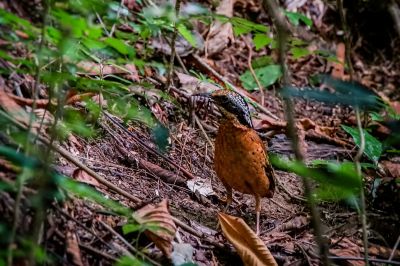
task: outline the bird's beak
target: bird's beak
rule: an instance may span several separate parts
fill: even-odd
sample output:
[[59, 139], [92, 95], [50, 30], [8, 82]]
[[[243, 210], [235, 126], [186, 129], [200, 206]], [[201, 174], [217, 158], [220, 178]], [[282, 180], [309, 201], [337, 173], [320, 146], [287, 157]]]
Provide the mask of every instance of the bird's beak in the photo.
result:
[[212, 94], [208, 92], [204, 93], [193, 94], [192, 97], [198, 97], [207, 98], [211, 98], [212, 96]]

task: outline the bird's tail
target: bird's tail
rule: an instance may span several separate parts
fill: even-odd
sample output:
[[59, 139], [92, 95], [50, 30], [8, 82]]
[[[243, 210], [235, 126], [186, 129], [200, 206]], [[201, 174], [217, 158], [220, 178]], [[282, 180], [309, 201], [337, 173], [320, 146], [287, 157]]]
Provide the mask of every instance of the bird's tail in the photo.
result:
[[265, 168], [265, 171], [269, 181], [269, 189], [267, 194], [266, 197], [271, 198], [273, 197], [276, 187], [275, 173], [274, 170], [271, 165], [269, 161], [267, 160]]

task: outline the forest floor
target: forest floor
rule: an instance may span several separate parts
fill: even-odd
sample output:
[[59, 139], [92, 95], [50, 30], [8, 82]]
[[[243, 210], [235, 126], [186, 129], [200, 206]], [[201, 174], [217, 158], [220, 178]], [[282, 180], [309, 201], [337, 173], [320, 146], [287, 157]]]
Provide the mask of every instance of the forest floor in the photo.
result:
[[[241, 265], [240, 257], [218, 228], [218, 213], [224, 210], [225, 204], [221, 199], [226, 196], [226, 191], [216, 175], [213, 166], [213, 144], [219, 121], [214, 113], [205, 115], [205, 109], [197, 106], [189, 96], [199, 92], [201, 81], [184, 73], [178, 66], [175, 70], [174, 87], [168, 94], [174, 99], [173, 103], [164, 99], [156, 101], [139, 99], [147, 104], [156, 116], [169, 130], [169, 146], [163, 155], [196, 178], [197, 191], [188, 187], [187, 175], [157, 153], [150, 129], [136, 121], [130, 121], [124, 130], [105, 116], [98, 120], [99, 133], [94, 139], [72, 135], [60, 145], [77, 159], [108, 181], [140, 200], [134, 202], [78, 170], [76, 166], [63, 156], [56, 155], [55, 169], [66, 176], [72, 176], [79, 181], [89, 184], [107, 198], [114, 199], [136, 210], [149, 204], [156, 204], [167, 198], [170, 214], [193, 230], [178, 225], [177, 241], [188, 243], [194, 249], [193, 261], [199, 265]], [[101, 206], [72, 196], [67, 202], [48, 211], [45, 240], [47, 250], [65, 264], [69, 264], [72, 254], [78, 252], [70, 249], [68, 233], [73, 232], [80, 246], [81, 264], [86, 265], [112, 265], [124, 245], [104, 223], [119, 233], [126, 220], [104, 210]], [[276, 177], [281, 183], [272, 199], [262, 198], [260, 239], [265, 243], [279, 265], [319, 265], [318, 248], [313, 237], [309, 208], [303, 199], [303, 181], [298, 175], [276, 169]], [[325, 104], [310, 100], [296, 99], [295, 104], [295, 116], [301, 126], [306, 154], [306, 164], [315, 160], [352, 161], [358, 149], [349, 135], [342, 129], [341, 125], [356, 127], [355, 113], [351, 107]], [[385, 155], [381, 160], [383, 171], [367, 169], [364, 173], [366, 187], [369, 246], [368, 255], [373, 259], [388, 259], [399, 236], [398, 216], [394, 213], [399, 207], [387, 206], [398, 204], [399, 196], [381, 195], [374, 190], [374, 181], [378, 178], [390, 178], [392, 169], [400, 169], [400, 162], [396, 156]], [[343, 201], [333, 202], [323, 201], [318, 204], [324, 237], [328, 243], [330, 255], [343, 260], [334, 260], [341, 265], [365, 265], [361, 259], [364, 253], [362, 238], [360, 215], [350, 202]], [[372, 60], [366, 59], [365, 52], [360, 45], [351, 51], [355, 78], [395, 106], [400, 102], [400, 95], [396, 89], [400, 86], [400, 61], [391, 60], [383, 53]], [[285, 135], [285, 120], [283, 104], [278, 92], [280, 86], [276, 83], [265, 92], [265, 108], [277, 118], [251, 107], [255, 129], [259, 132], [269, 153], [293, 158], [290, 139]], [[235, 85], [240, 86], [239, 75], [248, 68], [248, 49], [246, 36], [239, 36], [216, 57], [201, 61], [195, 56], [183, 57], [183, 64], [201, 72], [205, 64]], [[289, 58], [288, 63], [293, 85], [300, 87], [309, 86], [309, 78], [317, 74], [334, 74], [336, 65], [312, 54], [299, 59]], [[242, 218], [251, 228], [255, 228], [254, 196], [234, 192], [234, 203], [227, 210], [228, 214]], [[341, 54], [343, 49], [333, 31], [337, 24], [325, 24], [332, 21], [334, 10], [330, 10], [314, 32], [325, 37], [318, 39], [334, 53]], [[135, 235], [135, 247], [143, 250], [153, 259], [162, 265], [170, 263], [153, 244], [142, 236]], [[11, 217], [12, 199], [2, 192], [0, 196], [0, 209], [5, 217]], [[13, 180], [16, 174], [2, 164], [1, 179]], [[259, 91], [249, 93], [239, 89], [259, 104], [262, 100]], [[154, 75], [147, 75], [159, 88], [165, 80]], [[398, 37], [388, 47], [397, 53]], [[10, 85], [12, 78], [3, 76], [1, 84]], [[264, 56], [266, 51], [253, 52], [252, 58]], [[400, 261], [400, 249], [394, 252], [393, 260]], [[348, 79], [347, 70], [342, 70], [341, 78]], [[137, 138], [146, 144], [150, 149], [138, 143]], [[306, 1], [309, 5], [302, 8], [308, 9], [314, 1]], [[104, 241], [114, 248], [105, 246]]]

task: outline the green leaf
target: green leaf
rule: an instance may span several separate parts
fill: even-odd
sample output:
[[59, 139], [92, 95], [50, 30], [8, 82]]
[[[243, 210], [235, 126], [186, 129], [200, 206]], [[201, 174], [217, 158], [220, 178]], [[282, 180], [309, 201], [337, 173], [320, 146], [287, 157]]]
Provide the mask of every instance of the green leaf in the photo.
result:
[[39, 34], [40, 30], [32, 25], [29, 21], [21, 18], [13, 14], [8, 12], [3, 9], [0, 9], [0, 25], [11, 25], [17, 28], [21, 28], [31, 37], [35, 37]]
[[180, 34], [194, 47], [197, 47], [197, 43], [195, 38], [193, 34], [191, 32], [184, 24], [181, 23], [177, 25], [177, 29]]
[[128, 224], [124, 224], [122, 227], [122, 231], [124, 235], [128, 234], [133, 232], [142, 231], [143, 227], [143, 226], [139, 224], [134, 224], [130, 223]]
[[310, 55], [310, 51], [306, 48], [298, 47], [294, 47], [290, 49], [290, 51], [292, 54], [294, 59], [298, 59], [304, 56]]
[[21, 166], [32, 169], [37, 167], [40, 165], [40, 161], [37, 159], [32, 157], [28, 157], [23, 154], [24, 153], [18, 152], [14, 149], [6, 146], [0, 146], [0, 156], [6, 158], [13, 163], [18, 166]]
[[134, 51], [133, 47], [129, 46], [119, 39], [113, 38], [107, 38], [104, 40], [104, 44], [105, 43], [116, 50], [120, 53], [124, 55], [134, 56]]
[[124, 215], [131, 218], [132, 212], [129, 208], [122, 205], [118, 202], [107, 198], [96, 190], [89, 186], [73, 180], [73, 179], [60, 175], [56, 175], [58, 185], [62, 188], [75, 195], [79, 197], [88, 199], [109, 209], [119, 214]]
[[295, 12], [293, 12], [285, 11], [285, 14], [289, 20], [294, 26], [298, 26], [300, 21], [301, 21], [308, 26], [312, 27], [312, 20], [306, 16], [302, 14]]
[[273, 39], [269, 37], [264, 33], [258, 33], [257, 35], [256, 33], [253, 39], [253, 42], [255, 46], [256, 50], [260, 50], [259, 49], [268, 45], [272, 42]]
[[243, 35], [251, 32], [252, 30], [252, 28], [246, 27], [242, 25], [233, 25], [233, 28], [234, 36], [237, 37], [241, 35]]
[[371, 118], [372, 121], [376, 121], [380, 122], [384, 120], [383, 116], [377, 112], [370, 112], [369, 114]]
[[116, 264], [116, 266], [148, 266], [151, 265], [138, 259], [134, 257], [130, 256], [121, 256], [123, 257], [119, 258]]
[[235, 36], [239, 36], [248, 33], [252, 32], [259, 33], [265, 33], [269, 31], [269, 27], [266, 26], [261, 24], [258, 24], [242, 18], [236, 17], [229, 18], [225, 16], [221, 15], [214, 15], [216, 19], [217, 19], [223, 23], [231, 22], [233, 30]]
[[[382, 143], [363, 129], [362, 129], [365, 139], [365, 148], [364, 152], [366, 156], [372, 160], [375, 164], [377, 164], [382, 152]], [[355, 144], [359, 147], [360, 147], [361, 141], [361, 137], [357, 128], [352, 128], [348, 126], [342, 124], [342, 128], [353, 137]]]
[[345, 199], [353, 195], [358, 195], [362, 182], [358, 175], [352, 162], [335, 163], [331, 162], [327, 162], [324, 164], [318, 164], [320, 167], [308, 167], [300, 162], [286, 160], [272, 155], [270, 158], [273, 165], [279, 169], [291, 172], [306, 178], [311, 178], [319, 183], [319, 190], [316, 191], [317, 198], [322, 199], [336, 200]]
[[[275, 83], [282, 75], [280, 65], [269, 65], [264, 67], [255, 69], [254, 71], [258, 80], [259, 80], [261, 84], [264, 88], [269, 86]], [[248, 69], [245, 73], [240, 76], [240, 80], [241, 80], [243, 85], [246, 89], [250, 91], [257, 90], [258, 88], [257, 84], [249, 70]]]
[[159, 123], [157, 123], [157, 124], [152, 130], [152, 138], [153, 140], [156, 144], [158, 148], [161, 152], [165, 152], [166, 151], [169, 144], [169, 132], [168, 128], [163, 125]]
[[252, 60], [252, 65], [253, 69], [261, 68], [266, 66], [274, 64], [274, 61], [271, 56], [269, 56], [265, 55], [265, 56], [258, 57]]
[[109, 110], [113, 113], [123, 118], [125, 121], [134, 119], [143, 123], [152, 129], [155, 125], [156, 127], [156, 122], [150, 110], [139, 103], [136, 99], [132, 98], [128, 99], [122, 98], [118, 99], [114, 98], [106, 99], [109, 106]]
[[283, 97], [297, 97], [299, 98], [315, 100], [327, 103], [340, 104], [354, 106], [364, 110], [374, 111], [382, 109], [385, 105], [385, 104], [378, 95], [364, 86], [356, 82], [349, 82], [340, 80], [324, 75], [318, 75], [321, 82], [335, 89], [335, 92], [323, 91], [318, 88], [308, 87], [301, 88], [291, 87], [284, 87], [280, 92]]

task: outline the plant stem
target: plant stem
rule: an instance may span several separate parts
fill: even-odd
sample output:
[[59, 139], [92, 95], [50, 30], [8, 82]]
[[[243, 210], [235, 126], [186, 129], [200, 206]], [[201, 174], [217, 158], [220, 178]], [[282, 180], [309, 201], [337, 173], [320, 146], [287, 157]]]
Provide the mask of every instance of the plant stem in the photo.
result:
[[361, 200], [360, 207], [360, 211], [362, 227], [363, 242], [364, 250], [364, 260], [366, 265], [368, 265], [368, 235], [367, 228], [366, 207], [365, 200], [364, 185], [360, 161], [365, 149], [365, 138], [364, 133], [362, 128], [360, 112], [358, 107], [356, 107], [356, 115], [357, 125], [360, 137], [360, 146], [358, 151], [354, 159], [354, 163], [356, 168], [357, 174], [360, 179], [360, 194]]
[[178, 21], [179, 15], [180, 10], [181, 0], [176, 0], [175, 7], [175, 16], [174, 29], [172, 38], [171, 43], [171, 52], [169, 65], [168, 70], [168, 74], [166, 86], [166, 88], [168, 91], [172, 83], [173, 68], [174, 64], [176, 51], [175, 46], [176, 40], [178, 33], [177, 27], [176, 24], [177, 24], [176, 21]]
[[[362, 230], [364, 251], [364, 260], [366, 265], [368, 265], [368, 234], [367, 229], [366, 206], [364, 188], [364, 183], [361, 168], [361, 158], [364, 152], [365, 148], [365, 138], [362, 126], [360, 111], [359, 106], [356, 106], [355, 112], [356, 112], [357, 127], [359, 132], [360, 138], [360, 146], [358, 151], [354, 159], [354, 163], [356, 168], [357, 174], [360, 180], [360, 213], [362, 226]], [[350, 50], [351, 46], [350, 33], [348, 29], [347, 24], [346, 18], [343, 6], [343, 0], [336, 0], [337, 5], [339, 12], [344, 33], [346, 62], [349, 68], [350, 80], [353, 80], [354, 74], [351, 58]], [[367, 122], [367, 116], [365, 112], [364, 121]]]
[[346, 18], [343, 6], [343, 0], [336, 0], [336, 1], [338, 8], [341, 21], [342, 27], [344, 33], [345, 49], [346, 62], [349, 68], [350, 81], [351, 80], [353, 80], [353, 76], [354, 72], [350, 54], [351, 50], [351, 46], [350, 33], [348, 29], [347, 24]]
[[[34, 116], [35, 116], [34, 111], [37, 105], [37, 100], [39, 96], [40, 73], [41, 65], [41, 61], [40, 57], [43, 49], [45, 38], [45, 33], [47, 21], [49, 7], [49, 3], [46, 1], [44, 1], [44, 10], [42, 22], [42, 27], [40, 36], [40, 40], [38, 45], [37, 56], [37, 60], [35, 76], [35, 81], [33, 91], [33, 102], [28, 125], [25, 142], [25, 155], [28, 155], [30, 152], [30, 139]], [[20, 208], [23, 189], [25, 180], [27, 177], [24, 173], [26, 173], [25, 168], [23, 174], [17, 177], [16, 187], [17, 193], [14, 208], [13, 222], [10, 235], [10, 239], [7, 248], [7, 265], [9, 266], [13, 265], [13, 250], [15, 243], [15, 238], [19, 220], [20, 220]]]
[[[264, 4], [272, 17], [276, 26], [278, 38], [279, 58], [283, 76], [283, 86], [290, 86], [290, 74], [287, 68], [286, 63], [287, 42], [289, 29], [288, 31], [285, 18], [278, 4], [273, 0], [263, 0]], [[323, 265], [329, 265], [330, 263], [328, 256], [328, 247], [322, 236], [321, 219], [316, 204], [315, 199], [312, 194], [312, 184], [307, 177], [302, 178], [305, 196], [307, 200], [310, 209], [315, 238], [319, 248], [319, 252], [321, 259]], [[288, 129], [288, 134], [292, 141], [292, 147], [297, 161], [304, 162], [304, 156], [303, 151], [300, 146], [297, 130], [295, 124], [293, 100], [285, 96], [283, 99], [285, 103], [285, 111]]]

